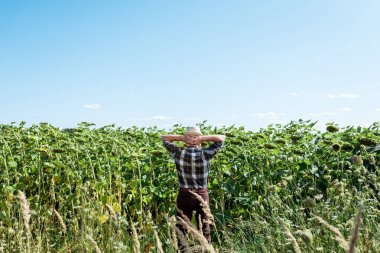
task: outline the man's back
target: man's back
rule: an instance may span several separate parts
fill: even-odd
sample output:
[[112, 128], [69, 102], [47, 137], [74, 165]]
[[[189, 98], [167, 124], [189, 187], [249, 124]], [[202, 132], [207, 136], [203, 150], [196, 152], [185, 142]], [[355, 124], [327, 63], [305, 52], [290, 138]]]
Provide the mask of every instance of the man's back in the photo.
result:
[[179, 188], [193, 188], [197, 189], [202, 188], [207, 188], [208, 179], [210, 166], [210, 161], [221, 148], [223, 146], [223, 142], [214, 142], [210, 147], [202, 149], [195, 147], [189, 147], [181, 148], [170, 142], [165, 141], [164, 144], [170, 155], [174, 160], [176, 165], [179, 185]]

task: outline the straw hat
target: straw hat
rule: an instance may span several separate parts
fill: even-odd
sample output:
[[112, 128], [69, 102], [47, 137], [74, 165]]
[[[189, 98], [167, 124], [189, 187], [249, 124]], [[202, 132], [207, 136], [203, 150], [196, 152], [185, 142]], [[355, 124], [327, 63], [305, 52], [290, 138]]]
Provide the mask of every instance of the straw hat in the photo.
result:
[[195, 126], [196, 127], [187, 127], [187, 131], [186, 131], [185, 135], [202, 135], [201, 131], [200, 131], [199, 127]]

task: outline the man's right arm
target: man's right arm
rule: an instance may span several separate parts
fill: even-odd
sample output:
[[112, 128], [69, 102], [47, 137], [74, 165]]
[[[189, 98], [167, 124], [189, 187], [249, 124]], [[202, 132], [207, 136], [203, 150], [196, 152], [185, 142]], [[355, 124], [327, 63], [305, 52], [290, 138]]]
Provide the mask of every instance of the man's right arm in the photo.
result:
[[184, 139], [183, 135], [161, 135], [161, 140], [164, 141], [170, 142], [177, 141], [184, 141]]
[[178, 155], [180, 153], [181, 149], [182, 148], [178, 147], [173, 143], [171, 142], [176, 141], [183, 141], [183, 136], [181, 135], [163, 135], [162, 134], [161, 139], [163, 142], [164, 147], [169, 151], [170, 156], [174, 158], [175, 160], [176, 155]]

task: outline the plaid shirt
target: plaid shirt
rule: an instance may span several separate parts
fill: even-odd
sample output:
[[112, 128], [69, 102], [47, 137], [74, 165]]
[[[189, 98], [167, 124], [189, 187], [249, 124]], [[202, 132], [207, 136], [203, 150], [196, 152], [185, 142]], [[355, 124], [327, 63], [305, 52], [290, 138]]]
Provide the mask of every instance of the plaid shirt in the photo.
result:
[[168, 151], [170, 155], [174, 160], [176, 165], [178, 178], [179, 188], [193, 188], [198, 189], [203, 188], [207, 188], [210, 165], [210, 161], [223, 146], [223, 141], [215, 142], [207, 148], [201, 149], [193, 147], [189, 147], [181, 148], [170, 142], [164, 141], [163, 144]]

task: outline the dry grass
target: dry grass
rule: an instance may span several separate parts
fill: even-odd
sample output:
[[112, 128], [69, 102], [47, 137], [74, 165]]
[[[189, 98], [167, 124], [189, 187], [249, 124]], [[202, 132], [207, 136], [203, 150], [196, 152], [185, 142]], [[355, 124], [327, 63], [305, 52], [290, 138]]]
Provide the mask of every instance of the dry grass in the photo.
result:
[[176, 224], [176, 220], [175, 216], [172, 216], [168, 221], [169, 227], [171, 231], [172, 240], [173, 246], [177, 253], [178, 249], [178, 244], [177, 233], [175, 225]]
[[190, 193], [194, 195], [200, 203], [202, 207], [203, 212], [204, 212], [207, 217], [208, 220], [202, 222], [206, 222], [210, 224], [214, 224], [215, 222], [214, 218], [209, 207], [208, 203], [198, 194], [194, 192], [190, 191]]
[[164, 252], [162, 248], [162, 244], [157, 232], [155, 228], [154, 230], [154, 234], [156, 239], [157, 248], [157, 251], [160, 253], [164, 253]]
[[87, 237], [91, 242], [93, 245], [95, 249], [95, 252], [97, 253], [101, 253], [101, 251], [98, 246], [97, 242], [89, 235], [87, 235]]
[[[182, 246], [183, 249], [185, 253], [187, 253], [191, 250], [190, 249], [187, 239], [183, 233], [184, 232], [180, 231], [178, 227], [175, 227], [176, 232], [178, 235], [178, 240]], [[178, 246], [177, 249], [178, 251]]]
[[62, 228], [64, 233], [66, 234], [67, 230], [66, 224], [64, 223], [63, 219], [59, 213], [59, 212], [54, 209], [54, 213], [58, 220], [60, 225], [61, 225]]
[[199, 200], [202, 207], [202, 209], [205, 214], [207, 218], [207, 221], [205, 221], [199, 222], [199, 230], [202, 231], [202, 227], [203, 223], [207, 223], [213, 226], [217, 235], [217, 237], [219, 244], [223, 244], [222, 243], [219, 236], [218, 229], [217, 229], [214, 217], [211, 212], [209, 204], [198, 194], [190, 191], [191, 195], [192, 194]]
[[350, 241], [348, 252], [350, 253], [354, 253], [355, 251], [355, 247], [358, 237], [359, 233], [359, 229], [361, 222], [362, 211], [362, 207], [359, 207], [358, 213], [355, 219], [355, 224]]
[[178, 217], [177, 223], [182, 226], [183, 226], [192, 234], [195, 239], [199, 241], [200, 245], [202, 246], [207, 250], [212, 253], [214, 253], [216, 252], [212, 245], [208, 243], [207, 239], [200, 233], [190, 221], [183, 219], [180, 217]]
[[292, 243], [294, 250], [297, 253], [301, 253], [301, 251], [298, 243], [294, 236], [293, 236], [291, 232], [281, 219], [278, 219], [281, 225], [284, 230], [285, 233], [289, 239]]
[[138, 239], [138, 235], [135, 227], [132, 221], [131, 223], [132, 231], [132, 235], [134, 243], [134, 247], [133, 245], [134, 251], [136, 253], [140, 253], [140, 243]]
[[29, 204], [24, 193], [21, 191], [19, 191], [18, 198], [19, 199], [22, 211], [22, 214], [25, 228], [28, 233], [29, 235], [30, 233], [30, 216], [31, 218]]
[[315, 219], [320, 223], [325, 226], [335, 234], [335, 240], [338, 241], [339, 244], [341, 248], [342, 248], [346, 251], [348, 251], [349, 247], [349, 243], [344, 237], [340, 231], [335, 227], [331, 225], [319, 216], [315, 216]]
[[351, 241], [347, 241], [339, 230], [335, 227], [331, 225], [326, 221], [320, 217], [315, 215], [315, 219], [319, 221], [321, 224], [325, 226], [335, 234], [335, 239], [339, 244], [341, 248], [342, 248], [349, 253], [354, 253], [355, 251], [355, 246], [358, 239], [359, 232], [359, 228], [361, 223], [362, 209], [362, 207], [359, 207], [358, 213], [355, 219], [355, 223], [350, 240]]
[[111, 214], [111, 215], [115, 222], [117, 222], [117, 217], [116, 213], [111, 205], [107, 204], [106, 205], [106, 206]]

